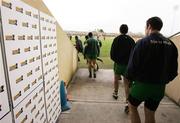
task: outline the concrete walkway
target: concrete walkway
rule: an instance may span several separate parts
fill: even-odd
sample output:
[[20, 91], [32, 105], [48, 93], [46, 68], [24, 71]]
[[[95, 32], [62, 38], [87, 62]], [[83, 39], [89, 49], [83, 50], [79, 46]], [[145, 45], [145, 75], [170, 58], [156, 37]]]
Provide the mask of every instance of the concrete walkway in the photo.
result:
[[[99, 70], [97, 73], [97, 77], [96, 79], [92, 79], [88, 78], [88, 70], [86, 69], [79, 69], [73, 79], [68, 89], [68, 95], [70, 95], [71, 109], [71, 110], [61, 113], [58, 123], [130, 123], [129, 117], [128, 115], [124, 113], [125, 99], [125, 97], [123, 85], [121, 81], [120, 80], [119, 96], [118, 100], [114, 100], [112, 97], [113, 87], [113, 71], [111, 70]], [[166, 97], [164, 97], [157, 111], [156, 115], [157, 123], [180, 123], [180, 107], [175, 104]], [[142, 123], [144, 122], [144, 117], [143, 106], [142, 104], [139, 108], [140, 114], [142, 119]]]

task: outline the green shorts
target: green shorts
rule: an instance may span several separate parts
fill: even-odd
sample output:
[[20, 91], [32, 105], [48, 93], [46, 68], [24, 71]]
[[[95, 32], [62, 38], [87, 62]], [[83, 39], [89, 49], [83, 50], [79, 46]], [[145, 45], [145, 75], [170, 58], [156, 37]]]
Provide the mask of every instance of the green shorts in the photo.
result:
[[86, 58], [92, 60], [93, 60], [97, 59], [97, 55], [86, 55]]
[[135, 80], [132, 84], [130, 92], [128, 99], [128, 100], [130, 103], [132, 105], [136, 107], [137, 107], [142, 103], [140, 102], [144, 102], [144, 106], [150, 110], [155, 112], [158, 107], [160, 103], [160, 102], [164, 96], [165, 89], [165, 85], [145, 83], [140, 82], [136, 81]]
[[126, 65], [122, 65], [115, 63], [114, 64], [114, 73], [117, 75], [123, 75], [124, 76], [125, 75], [127, 70], [127, 66]]
[[144, 83], [136, 81], [135, 80], [132, 84], [130, 92], [130, 95], [135, 98], [139, 100], [140, 101], [144, 101], [150, 99], [156, 101], [162, 101], [160, 100], [164, 97], [165, 89], [165, 85], [152, 84], [148, 83]]

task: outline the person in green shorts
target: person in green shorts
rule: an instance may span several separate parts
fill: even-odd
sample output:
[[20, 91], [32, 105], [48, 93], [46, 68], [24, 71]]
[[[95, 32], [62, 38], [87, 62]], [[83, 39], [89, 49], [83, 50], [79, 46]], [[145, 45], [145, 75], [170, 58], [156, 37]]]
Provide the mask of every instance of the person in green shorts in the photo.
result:
[[146, 27], [145, 31], [146, 37], [143, 38], [137, 42], [135, 47], [130, 57], [128, 65], [127, 70], [126, 76], [128, 79], [133, 81], [128, 99], [130, 111], [131, 121], [133, 123], [139, 123], [141, 122], [137, 108], [143, 101], [144, 103], [145, 119], [145, 123], [155, 123], [155, 112], [158, 107], [160, 102], [164, 96], [165, 88], [166, 84], [173, 80], [177, 75], [177, 71], [178, 61], [177, 63], [178, 52], [176, 47], [174, 43], [170, 40], [165, 37], [161, 34], [160, 33], [161, 27], [162, 29], [163, 24], [162, 20], [158, 17], [150, 17], [146, 22]]
[[[111, 58], [114, 62], [114, 89], [113, 96], [116, 100], [118, 98], [118, 94], [119, 84], [118, 80], [121, 80], [121, 76], [123, 76], [123, 78], [125, 89], [126, 102], [127, 102], [127, 98], [129, 94], [129, 83], [128, 79], [126, 79], [125, 75], [127, 66], [129, 59], [130, 54], [135, 45], [135, 43], [133, 39], [128, 35], [127, 34], [128, 30], [128, 26], [126, 24], [122, 24], [120, 27], [120, 32], [121, 34], [114, 39], [111, 47], [110, 56]], [[127, 105], [126, 108], [128, 108]]]
[[85, 56], [87, 60], [88, 64], [89, 74], [89, 78], [92, 78], [92, 71], [93, 73], [94, 78], [96, 78], [96, 71], [95, 67], [96, 63], [96, 60], [98, 56], [98, 44], [97, 40], [93, 38], [93, 35], [91, 31], [89, 34], [88, 32], [88, 37], [89, 37], [86, 42], [86, 47], [85, 45], [86, 49]]

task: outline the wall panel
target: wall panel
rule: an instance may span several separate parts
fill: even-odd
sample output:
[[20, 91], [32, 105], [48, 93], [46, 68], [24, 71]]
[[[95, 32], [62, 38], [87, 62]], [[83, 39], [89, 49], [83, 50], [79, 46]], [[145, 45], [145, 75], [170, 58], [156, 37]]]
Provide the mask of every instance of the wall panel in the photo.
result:
[[47, 107], [48, 121], [54, 123], [57, 119], [60, 113], [60, 107], [59, 86], [59, 79], [58, 60], [57, 50], [56, 31], [56, 20], [50, 16], [41, 12], [40, 13], [40, 21], [41, 39], [42, 52], [43, 62], [44, 79], [45, 85], [45, 96], [47, 104]]
[[[0, 72], [4, 73], [3, 65], [2, 61], [8, 61], [5, 64], [6, 68], [7, 78], [2, 74], [0, 74], [0, 96], [2, 96], [3, 100], [0, 100], [0, 119], [3, 121], [7, 120], [5, 118], [9, 117], [8, 112], [11, 111], [14, 116], [15, 123], [22, 123], [26, 122], [33, 123], [55, 123], [60, 115], [61, 109], [60, 105], [59, 80], [58, 57], [57, 52], [56, 29], [56, 20], [52, 17], [28, 5], [21, 1], [17, 0], [12, 0], [8, 2], [3, 2], [1, 8], [2, 28], [3, 44], [4, 54], [2, 58], [0, 51]], [[11, 95], [12, 103], [10, 99], [9, 102], [13, 105], [10, 109], [8, 102], [8, 98], [7, 94]], [[9, 92], [5, 89], [7, 84], [9, 88]]]

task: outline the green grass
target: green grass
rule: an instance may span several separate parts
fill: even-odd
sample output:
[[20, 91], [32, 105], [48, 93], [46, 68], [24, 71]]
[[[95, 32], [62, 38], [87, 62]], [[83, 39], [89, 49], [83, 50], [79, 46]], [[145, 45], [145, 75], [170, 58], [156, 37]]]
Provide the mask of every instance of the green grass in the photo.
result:
[[[101, 69], [112, 69], [113, 67], [113, 62], [110, 58], [110, 50], [112, 42], [114, 38], [112, 37], [106, 37], [106, 40], [103, 40], [101, 37], [100, 40], [102, 41], [102, 45], [100, 55], [99, 59], [100, 57], [103, 61], [103, 63], [102, 63], [99, 61], [97, 61], [100, 68]], [[79, 54], [80, 60], [80, 62], [78, 62], [78, 68], [87, 68], [86, 60], [84, 60], [84, 58], [82, 54]], [[83, 43], [84, 41], [85, 40], [83, 36], [80, 38]], [[72, 43], [75, 44], [74, 38], [73, 36]]]

